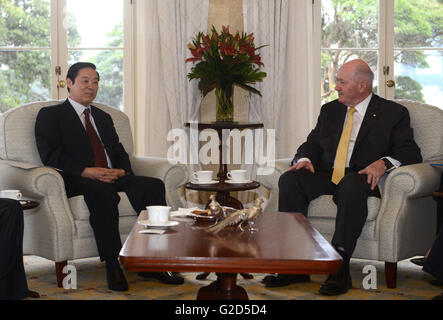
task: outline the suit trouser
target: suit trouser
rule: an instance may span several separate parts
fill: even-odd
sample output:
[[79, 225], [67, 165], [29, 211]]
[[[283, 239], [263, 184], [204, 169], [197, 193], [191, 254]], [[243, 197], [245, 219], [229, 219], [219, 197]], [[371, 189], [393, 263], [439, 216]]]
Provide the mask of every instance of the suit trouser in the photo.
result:
[[[439, 234], [439, 230], [440, 231], [443, 224], [443, 198], [438, 198], [437, 201], [437, 235]], [[443, 174], [442, 172], [440, 180], [440, 184], [439, 191], [442, 192], [443, 192]]]
[[[424, 271], [432, 275], [439, 280], [443, 282], [443, 227], [442, 229], [443, 221], [443, 199], [438, 197], [437, 202], [437, 237], [434, 243], [423, 267]], [[441, 175], [439, 191], [443, 191], [443, 172]]]
[[333, 195], [333, 199], [337, 207], [337, 214], [335, 224], [335, 231], [331, 243], [336, 247], [343, 247], [349, 257], [352, 255], [368, 215], [367, 200], [369, 196], [381, 197], [378, 187], [371, 191], [370, 186], [367, 182], [367, 175], [348, 171], [343, 179], [336, 185], [331, 182], [331, 173], [319, 172], [312, 173], [304, 169], [287, 171], [279, 178], [279, 211], [286, 212], [300, 212], [307, 217], [309, 202], [320, 196], [329, 194]]
[[0, 199], [0, 300], [7, 299], [22, 299], [28, 297], [29, 293], [27, 283], [23, 262], [23, 232], [24, 228], [23, 211], [18, 201], [9, 199]]
[[107, 183], [96, 180], [75, 176], [64, 176], [65, 185], [68, 198], [82, 194], [90, 212], [90, 224], [93, 230], [101, 262], [118, 258], [122, 245], [119, 230], [119, 219], [118, 204], [120, 200], [118, 192], [123, 191], [125, 192], [133, 208], [138, 214], [149, 205], [166, 205], [165, 194], [165, 187], [163, 181], [157, 178], [129, 175], [120, 178], [113, 183]]
[[423, 267], [423, 271], [424, 271], [430, 274], [440, 281], [443, 281], [443, 229], [441, 229], [431, 249]]

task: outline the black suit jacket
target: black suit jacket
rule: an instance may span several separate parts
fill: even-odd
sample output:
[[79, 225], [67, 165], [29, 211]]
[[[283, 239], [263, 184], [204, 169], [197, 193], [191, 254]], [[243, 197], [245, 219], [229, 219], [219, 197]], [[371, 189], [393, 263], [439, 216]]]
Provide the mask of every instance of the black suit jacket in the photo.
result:
[[[76, 112], [68, 100], [61, 104], [42, 108], [37, 115], [35, 127], [35, 134], [38, 151], [43, 164], [62, 170], [62, 175], [80, 176], [85, 167], [94, 167], [95, 158], [91, 144], [84, 127]], [[91, 113], [103, 144], [114, 168], [124, 169], [128, 173], [132, 173], [129, 157], [120, 141], [114, 126], [111, 116], [97, 107], [91, 106]]]
[[[413, 131], [410, 125], [409, 111], [401, 105], [373, 94], [360, 128], [349, 164], [351, 170], [356, 172], [366, 167], [373, 162], [385, 156], [389, 156], [399, 161], [404, 165], [422, 162], [420, 150], [413, 138]], [[336, 100], [322, 106], [316, 127], [309, 134], [306, 142], [299, 147], [293, 161], [305, 157], [309, 158], [317, 170], [329, 172], [332, 170], [336, 152], [342, 131], [348, 107]]]

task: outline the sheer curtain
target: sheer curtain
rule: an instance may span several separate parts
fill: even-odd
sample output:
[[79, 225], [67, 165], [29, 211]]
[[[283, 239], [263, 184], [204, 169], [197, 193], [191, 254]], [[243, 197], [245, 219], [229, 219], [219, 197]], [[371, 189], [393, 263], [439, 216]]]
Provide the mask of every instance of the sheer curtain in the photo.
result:
[[250, 95], [248, 110], [248, 120], [264, 122], [265, 129], [275, 129], [275, 152], [276, 158], [284, 158], [293, 156], [297, 148], [306, 138], [313, 125], [313, 87], [312, 0], [243, 0], [244, 29], [246, 33], [254, 33], [256, 45], [268, 44], [269, 46], [259, 49], [267, 76], [263, 82], [256, 85], [257, 89], [261, 91], [263, 97], [255, 95]]
[[195, 34], [200, 31], [206, 32], [208, 27], [208, 18], [209, 0], [146, 0], [134, 2], [137, 6], [135, 12], [136, 30], [135, 65], [136, 76], [135, 93], [136, 98], [135, 119], [136, 152], [141, 155], [166, 157], [168, 149], [172, 142], [167, 141], [168, 133], [173, 129], [184, 129], [184, 123], [194, 120], [198, 120], [201, 100], [196, 81], [189, 82], [187, 76], [193, 64], [185, 63], [186, 58], [190, 56], [187, 45]]

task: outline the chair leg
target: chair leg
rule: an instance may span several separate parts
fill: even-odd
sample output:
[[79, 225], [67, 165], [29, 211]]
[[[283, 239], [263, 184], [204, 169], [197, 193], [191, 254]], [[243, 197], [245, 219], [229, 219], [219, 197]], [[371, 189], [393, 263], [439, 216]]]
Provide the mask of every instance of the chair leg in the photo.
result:
[[388, 288], [390, 289], [394, 289], [396, 288], [397, 272], [397, 263], [395, 262], [385, 262], [385, 269], [386, 283]]
[[67, 261], [62, 261], [60, 262], [55, 262], [55, 264], [57, 283], [58, 287], [61, 288], [63, 287], [63, 280], [65, 275], [63, 272], [64, 267], [67, 265]]

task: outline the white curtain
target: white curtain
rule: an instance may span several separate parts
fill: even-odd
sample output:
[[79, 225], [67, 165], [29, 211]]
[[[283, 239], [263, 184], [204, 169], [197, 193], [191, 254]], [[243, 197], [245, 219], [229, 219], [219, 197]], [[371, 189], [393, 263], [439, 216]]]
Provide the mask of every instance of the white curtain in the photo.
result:
[[258, 83], [255, 87], [260, 90], [263, 96], [251, 95], [248, 108], [248, 121], [253, 122], [263, 122], [266, 129], [275, 129], [275, 152], [276, 158], [284, 158], [293, 156], [298, 146], [304, 141], [312, 126], [312, 119], [314, 111], [313, 104], [313, 65], [312, 57], [313, 53], [312, 6], [312, 0], [243, 0], [244, 29], [246, 33], [254, 33], [256, 46], [265, 44], [270, 45], [259, 50], [264, 66], [263, 71], [267, 72], [267, 76], [262, 83]]
[[208, 18], [209, 0], [145, 0], [136, 2], [135, 18], [136, 24], [136, 40], [135, 57], [137, 80], [135, 86], [136, 93], [135, 126], [137, 154], [162, 157], [166, 157], [168, 149], [172, 142], [167, 141], [168, 133], [173, 129], [183, 129], [185, 123], [194, 120], [198, 120], [200, 103], [201, 100], [196, 81], [189, 82], [187, 75], [193, 64], [184, 62], [190, 55], [187, 45], [197, 32], [206, 32], [208, 27]]

